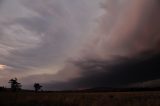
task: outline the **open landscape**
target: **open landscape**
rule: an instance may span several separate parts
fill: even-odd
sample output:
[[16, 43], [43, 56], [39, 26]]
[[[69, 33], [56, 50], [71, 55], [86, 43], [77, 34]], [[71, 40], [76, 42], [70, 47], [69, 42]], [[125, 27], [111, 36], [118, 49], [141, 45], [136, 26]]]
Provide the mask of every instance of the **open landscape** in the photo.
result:
[[160, 106], [160, 0], [0, 0], [0, 106]]
[[75, 92], [41, 92], [37, 93], [31, 92], [19, 92], [15, 93], [11, 92], [0, 92], [0, 106], [160, 106], [160, 91], [156, 91], [134, 92], [77, 92], [73, 91]]

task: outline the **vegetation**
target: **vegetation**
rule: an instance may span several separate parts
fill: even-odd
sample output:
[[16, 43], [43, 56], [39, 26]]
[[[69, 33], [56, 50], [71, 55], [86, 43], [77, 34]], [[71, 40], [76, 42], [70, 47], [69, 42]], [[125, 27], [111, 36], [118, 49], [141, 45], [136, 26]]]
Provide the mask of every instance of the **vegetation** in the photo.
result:
[[41, 92], [37, 93], [31, 92], [26, 92], [20, 91], [22, 92], [14, 92], [16, 93], [10, 92], [0, 92], [0, 106], [160, 106], [160, 92], [156, 91], [148, 92], [95, 92], [86, 93], [88, 92]]
[[22, 85], [20, 85], [22, 84], [17, 81], [17, 78], [9, 80], [8, 84], [9, 82], [11, 85], [11, 90], [15, 92], [16, 91], [21, 90]]
[[9, 80], [10, 85], [11, 83], [11, 88], [0, 87], [0, 106], [160, 106], [160, 88], [136, 88], [128, 89], [130, 88], [124, 89], [108, 89], [104, 88], [100, 89], [92, 89], [77, 91], [71, 91], [51, 92], [45, 92], [41, 90], [42, 86], [38, 83], [36, 83], [32, 86], [35, 88], [35, 92], [33, 91], [21, 90], [21, 83], [18, 82], [17, 78]]
[[42, 87], [39, 83], [35, 83], [34, 85], [35, 91], [36, 92], [40, 91]]

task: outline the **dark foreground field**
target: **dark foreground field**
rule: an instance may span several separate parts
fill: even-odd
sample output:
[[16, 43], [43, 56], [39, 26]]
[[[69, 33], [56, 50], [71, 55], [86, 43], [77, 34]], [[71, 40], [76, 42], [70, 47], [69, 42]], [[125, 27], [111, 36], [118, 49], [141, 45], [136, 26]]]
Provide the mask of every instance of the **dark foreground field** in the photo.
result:
[[14, 93], [10, 92], [0, 92], [0, 106], [160, 106], [160, 92], [155, 91], [153, 92], [94, 92], [87, 93], [85, 92], [69, 92], [65, 93], [61, 92], [57, 93], [52, 92], [44, 93], [46, 92], [41, 93], [25, 92]]

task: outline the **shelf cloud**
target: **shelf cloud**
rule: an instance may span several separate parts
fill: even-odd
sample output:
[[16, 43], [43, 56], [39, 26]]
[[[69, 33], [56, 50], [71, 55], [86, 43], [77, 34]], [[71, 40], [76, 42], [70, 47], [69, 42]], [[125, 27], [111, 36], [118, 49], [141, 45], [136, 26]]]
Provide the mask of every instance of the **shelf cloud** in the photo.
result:
[[159, 11], [160, 10], [159, 6], [160, 4], [158, 0], [136, 0], [132, 1], [124, 0], [49, 0], [11, 0], [0, 0], [0, 7], [0, 62], [1, 66], [5, 66], [1, 72], [0, 70], [0, 83], [5, 85], [11, 77], [16, 77], [23, 83], [23, 87], [31, 89], [33, 81], [42, 83], [45, 85], [45, 89], [77, 89], [82, 88], [105, 87], [116, 87], [127, 86], [138, 83], [138, 84], [148, 81], [158, 80], [160, 75], [158, 71], [159, 67], [159, 44], [160, 40], [159, 33], [160, 35], [159, 28], [160, 24], [159, 19], [160, 18]]

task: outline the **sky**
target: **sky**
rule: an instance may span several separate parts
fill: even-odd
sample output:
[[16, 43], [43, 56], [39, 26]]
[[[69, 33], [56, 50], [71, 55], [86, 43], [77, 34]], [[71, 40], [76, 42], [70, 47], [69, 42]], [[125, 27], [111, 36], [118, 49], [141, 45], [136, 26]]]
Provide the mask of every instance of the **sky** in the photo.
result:
[[132, 1], [124, 0], [33, 0], [0, 0], [0, 77], [0, 85], [9, 87], [8, 83], [9, 79], [17, 77], [18, 81], [22, 83], [24, 89], [33, 89], [33, 84], [36, 82], [42, 84], [44, 89], [49, 90], [81, 89], [99, 87], [112, 87], [145, 86], [157, 86], [160, 78], [159, 66], [160, 60], [159, 51], [160, 33], [159, 28], [160, 24], [159, 20], [160, 16], [159, 12], [160, 8], [160, 2], [157, 0], [136, 0]]

